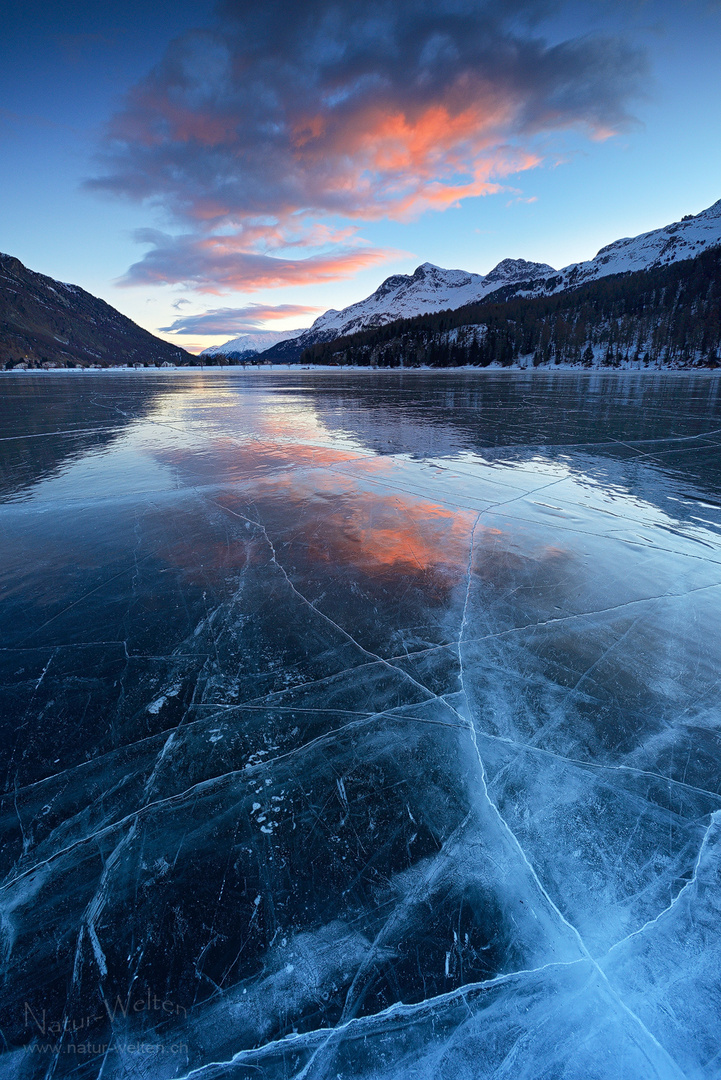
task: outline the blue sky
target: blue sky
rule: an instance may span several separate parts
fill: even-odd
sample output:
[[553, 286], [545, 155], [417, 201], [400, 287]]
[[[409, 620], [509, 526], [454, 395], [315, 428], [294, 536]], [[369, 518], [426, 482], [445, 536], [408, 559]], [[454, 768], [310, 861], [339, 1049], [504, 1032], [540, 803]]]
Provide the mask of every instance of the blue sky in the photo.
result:
[[185, 345], [217, 344], [246, 324], [275, 329], [312, 322], [315, 311], [344, 306], [370, 293], [384, 277], [427, 262], [484, 273], [506, 256], [562, 264], [592, 257], [601, 245], [699, 211], [721, 197], [721, 4], [703, 2], [554, 4], [539, 0], [375, 0], [371, 3], [271, 0], [261, 7], [238, 0], [147, 5], [114, 3], [61, 5], [27, 0], [4, 14], [0, 103], [0, 248], [43, 273], [84, 286], [153, 332], [208, 310], [230, 312], [206, 322], [215, 334], [161, 335]]

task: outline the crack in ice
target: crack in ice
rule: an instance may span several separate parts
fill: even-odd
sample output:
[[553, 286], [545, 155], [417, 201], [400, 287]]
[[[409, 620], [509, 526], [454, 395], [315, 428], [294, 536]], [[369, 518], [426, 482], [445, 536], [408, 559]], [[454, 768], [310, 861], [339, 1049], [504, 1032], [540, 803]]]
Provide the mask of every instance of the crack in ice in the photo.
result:
[[721, 811], [714, 811], [711, 816], [711, 820], [704, 834], [694, 866], [692, 875], [668, 905], [653, 918], [649, 920], [640, 927], [613, 944], [606, 954], [599, 959], [606, 960], [612, 952], [633, 938], [644, 933], [666, 915], [672, 911], [682, 897], [696, 882], [702, 858], [711, 832], [716, 825], [721, 823]]
[[302, 1071], [295, 1076], [294, 1080], [301, 1080], [316, 1057], [331, 1041], [343, 1035], [346, 1031], [364, 1027], [374, 1028], [380, 1022], [393, 1017], [412, 1018], [423, 1010], [465, 998], [469, 993], [486, 991], [513, 981], [554, 969], [564, 969], [590, 963], [584, 956], [572, 961], [553, 961], [535, 968], [522, 969], [496, 976], [487, 980], [467, 983], [461, 986], [415, 1003], [396, 1002], [377, 1012], [361, 1017], [353, 1017], [333, 1028], [318, 1028], [296, 1034], [290, 1034], [253, 1048], [249, 1048], [238, 1051], [228, 1060], [217, 1062], [206, 1062], [175, 1080], [193, 1080], [209, 1070], [242, 1062], [246, 1058], [264, 1055], [276, 1049], [290, 1049], [293, 1045], [311, 1043], [322, 1037], [323, 1041]]
[[[471, 739], [478, 761], [483, 793], [502, 827], [506, 832], [521, 858], [541, 894], [560, 922], [568, 928], [576, 939], [583, 954], [593, 965], [607, 986], [620, 1007], [634, 1022], [669, 1063], [679, 1078], [684, 1076], [677, 1064], [637, 1015], [626, 1004], [612, 985], [600, 966], [588, 949], [577, 927], [568, 920], [555, 903], [541, 881], [535, 869], [531, 863], [517, 837], [491, 797], [488, 789], [485, 768], [476, 737], [475, 724], [471, 723], [470, 731]], [[469, 709], [468, 698], [463, 690], [466, 700], [466, 708]], [[459, 636], [459, 654], [461, 641]], [[466, 604], [469, 597], [467, 591]]]

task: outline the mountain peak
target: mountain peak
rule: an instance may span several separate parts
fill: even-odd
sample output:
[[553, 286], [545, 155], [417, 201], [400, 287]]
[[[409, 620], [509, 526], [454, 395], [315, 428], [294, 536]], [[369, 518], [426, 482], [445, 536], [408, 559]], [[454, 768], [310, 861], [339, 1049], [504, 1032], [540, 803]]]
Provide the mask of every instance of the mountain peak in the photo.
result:
[[692, 218], [697, 220], [703, 218], [716, 218], [721, 217], [721, 199], [719, 199], [709, 207], [695, 215], [691, 215], [684, 220]]
[[210, 346], [200, 354], [204, 356], [227, 355], [233, 353], [249, 357], [257, 355], [281, 342], [299, 337], [308, 328], [298, 328], [293, 330], [281, 331], [275, 331], [260, 329], [253, 331], [248, 331], [218, 346]]
[[485, 281], [511, 282], [548, 276], [556, 273], [555, 269], [548, 264], [538, 263], [522, 259], [516, 259], [506, 258], [497, 264], [486, 276]]
[[6, 269], [16, 273], [26, 271], [27, 269], [21, 261], [15, 257], [4, 253], [0, 253], [0, 264]]

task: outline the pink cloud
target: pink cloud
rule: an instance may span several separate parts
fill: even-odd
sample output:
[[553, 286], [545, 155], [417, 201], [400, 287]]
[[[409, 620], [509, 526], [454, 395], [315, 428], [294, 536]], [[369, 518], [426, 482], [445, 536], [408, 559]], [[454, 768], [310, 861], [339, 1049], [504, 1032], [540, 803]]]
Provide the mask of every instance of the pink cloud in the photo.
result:
[[251, 292], [263, 288], [311, 284], [348, 277], [369, 266], [383, 262], [394, 256], [396, 252], [367, 248], [360, 248], [294, 259], [243, 250], [243, 238], [235, 236], [171, 236], [151, 230], [141, 230], [138, 235], [139, 241], [152, 244], [151, 250], [138, 262], [131, 266], [120, 283], [125, 285], [181, 283], [202, 293], [219, 295], [229, 291]]
[[185, 334], [199, 333], [209, 335], [222, 335], [227, 337], [257, 330], [267, 322], [290, 319], [298, 321], [308, 321], [310, 317], [318, 314], [322, 309], [306, 305], [290, 304], [272, 305], [253, 303], [237, 308], [216, 308], [195, 315], [187, 314], [176, 319], [171, 325], [159, 328], [166, 333]]

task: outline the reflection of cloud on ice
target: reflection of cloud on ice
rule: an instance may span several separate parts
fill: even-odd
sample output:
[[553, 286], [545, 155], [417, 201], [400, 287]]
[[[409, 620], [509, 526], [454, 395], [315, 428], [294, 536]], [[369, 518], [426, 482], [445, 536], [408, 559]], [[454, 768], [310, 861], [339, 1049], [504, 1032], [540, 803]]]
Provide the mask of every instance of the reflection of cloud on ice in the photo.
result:
[[[293, 544], [304, 544], [308, 558], [323, 563], [352, 566], [369, 575], [400, 572], [412, 576], [434, 573], [456, 578], [464, 572], [468, 559], [468, 547], [474, 516], [466, 512], [454, 512], [431, 502], [403, 494], [387, 495], [355, 485], [336, 494], [337, 481], [321, 485], [316, 494], [328, 504], [322, 513], [322, 529], [313, 515], [296, 530]], [[301, 489], [287, 495], [288, 503], [293, 502], [301, 522], [307, 499]]]
[[209, 440], [202, 453], [182, 448], [163, 449], [154, 455], [158, 461], [178, 469], [189, 482], [203, 484], [256, 482], [264, 473], [289, 472], [306, 468], [326, 468], [355, 459], [359, 456], [351, 451], [335, 450], [322, 446], [273, 442], [262, 439], [236, 440], [226, 437]]
[[[560, 546], [534, 537], [515, 537], [512, 529], [496, 521], [479, 519], [477, 510], [440, 501], [393, 485], [394, 479], [413, 480], [418, 488], [428, 480], [422, 462], [365, 456], [308, 444], [273, 443], [263, 440], [235, 443], [231, 438], [214, 441], [212, 454], [197, 454], [178, 449], [164, 451], [161, 459], [181, 475], [186, 483], [214, 489], [208, 496], [237, 520], [220, 539], [204, 526], [192, 530], [192, 543], [178, 543], [165, 555], [176, 565], [203, 566], [203, 573], [264, 563], [272, 558], [271, 541], [279, 562], [287, 568], [297, 567], [299, 575], [350, 571], [350, 578], [387, 579], [393, 590], [420, 586], [428, 599], [447, 603], [450, 590], [467, 578], [472, 532], [474, 536], [474, 576], [503, 586], [510, 581], [518, 586], [519, 576], [555, 587], [568, 571], [568, 552]], [[522, 495], [527, 483], [517, 470], [509, 469]], [[448, 481], [442, 469], [433, 476], [439, 492]], [[496, 498], [503, 489], [498, 481], [491, 481]]]

